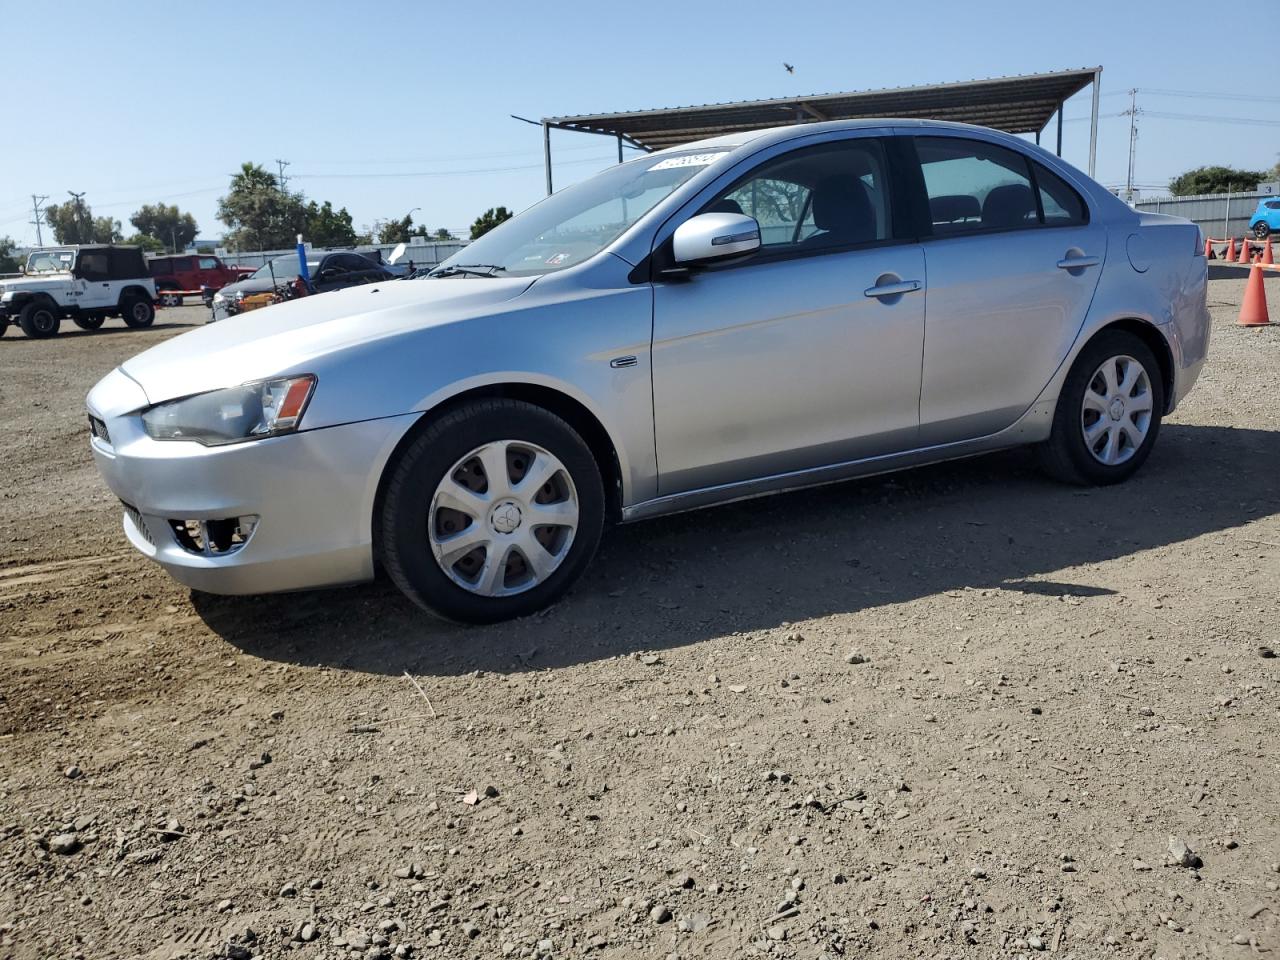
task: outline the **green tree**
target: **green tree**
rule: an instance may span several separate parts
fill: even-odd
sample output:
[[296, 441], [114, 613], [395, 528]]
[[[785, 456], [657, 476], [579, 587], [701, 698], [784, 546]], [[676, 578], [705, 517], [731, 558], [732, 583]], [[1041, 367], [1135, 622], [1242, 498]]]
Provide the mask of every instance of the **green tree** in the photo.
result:
[[91, 209], [83, 200], [83, 195], [71, 194], [72, 199], [62, 204], [50, 204], [44, 208], [45, 219], [54, 232], [55, 242], [61, 244], [95, 243], [94, 230], [95, 224]]
[[168, 246], [160, 240], [150, 234], [140, 233], [135, 233], [124, 241], [126, 244], [141, 246], [144, 252], [159, 253], [168, 251]]
[[21, 265], [21, 261], [17, 254], [15, 241], [9, 236], [0, 237], [0, 273], [15, 273], [19, 271]]
[[434, 239], [442, 241], [447, 241], [453, 239], [448, 229], [443, 227], [437, 229], [434, 233]]
[[400, 219], [385, 221], [378, 230], [378, 242], [382, 244], [394, 244], [409, 241], [413, 223], [411, 213]]
[[170, 248], [175, 253], [185, 249], [195, 238], [198, 232], [198, 225], [191, 213], [182, 213], [177, 206], [158, 203], [144, 205], [130, 217], [130, 221], [139, 234], [153, 238], [160, 243], [161, 249]]
[[352, 246], [356, 244], [357, 238], [350, 214], [344, 206], [335, 212], [330, 201], [325, 201], [321, 206], [313, 200], [306, 205], [304, 237], [316, 247]]
[[302, 195], [283, 190], [276, 177], [257, 164], [246, 162], [232, 178], [228, 194], [219, 200], [218, 218], [231, 229], [225, 240], [232, 246], [241, 249], [277, 249], [294, 246], [296, 234], [304, 232], [307, 212]]
[[1264, 171], [1250, 171], [1221, 166], [1206, 166], [1189, 170], [1170, 181], [1169, 190], [1175, 196], [1184, 196], [1233, 192], [1244, 192], [1252, 190], [1261, 182], [1267, 179], [1268, 173]]
[[491, 208], [475, 220], [470, 229], [470, 238], [474, 240], [479, 238], [503, 222], [511, 218], [513, 214], [503, 205], [495, 208]]
[[92, 222], [92, 243], [120, 243], [123, 239], [121, 221], [108, 217], [93, 217]]

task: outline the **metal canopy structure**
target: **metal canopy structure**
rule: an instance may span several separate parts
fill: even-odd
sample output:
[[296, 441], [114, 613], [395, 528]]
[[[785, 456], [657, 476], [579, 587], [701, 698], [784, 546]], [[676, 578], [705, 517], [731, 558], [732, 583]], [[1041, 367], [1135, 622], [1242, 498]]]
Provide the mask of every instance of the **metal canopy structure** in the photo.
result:
[[932, 119], [978, 124], [1016, 134], [1035, 133], [1037, 143], [1052, 118], [1057, 115], [1057, 154], [1062, 151], [1062, 107], [1065, 101], [1092, 84], [1093, 88], [1088, 173], [1095, 174], [1099, 84], [1102, 67], [933, 85], [815, 95], [602, 114], [553, 117], [542, 119], [547, 190], [552, 192], [551, 129], [615, 136], [621, 161], [624, 142], [648, 152], [712, 137], [797, 123], [869, 118]]

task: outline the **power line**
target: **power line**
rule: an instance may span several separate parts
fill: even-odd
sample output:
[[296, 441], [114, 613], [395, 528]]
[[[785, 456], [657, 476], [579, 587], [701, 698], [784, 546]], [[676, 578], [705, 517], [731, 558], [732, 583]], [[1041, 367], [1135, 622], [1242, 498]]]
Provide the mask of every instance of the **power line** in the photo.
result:
[[[380, 178], [404, 178], [458, 176], [476, 174], [510, 172], [543, 168], [543, 163], [526, 165], [458, 170], [401, 172], [328, 173], [306, 173], [295, 175], [295, 179], [357, 179]], [[568, 161], [556, 166], [562, 166], [606, 163], [616, 159], [611, 157], [603, 157]]]

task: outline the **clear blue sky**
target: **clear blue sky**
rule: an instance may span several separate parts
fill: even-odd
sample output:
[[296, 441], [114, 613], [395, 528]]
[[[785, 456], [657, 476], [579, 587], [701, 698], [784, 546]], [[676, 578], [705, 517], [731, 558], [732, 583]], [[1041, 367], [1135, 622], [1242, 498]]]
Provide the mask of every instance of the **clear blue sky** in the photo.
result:
[[[1028, 2], [805, 2], [588, 2], [452, 4], [328, 2], [191, 5], [167, 2], [7, 4], [3, 16], [7, 105], [0, 163], [0, 234], [33, 243], [29, 193], [62, 202], [68, 190], [85, 191], [94, 212], [124, 221], [142, 202], [171, 201], [197, 216], [203, 237], [219, 235], [215, 202], [240, 162], [287, 159], [291, 186], [350, 210], [358, 227], [421, 207], [414, 219], [429, 226], [463, 227], [488, 205], [524, 208], [542, 195], [541, 130], [508, 119], [701, 103], [938, 82], [1103, 65], [1102, 114], [1124, 111], [1129, 87], [1251, 96], [1255, 99], [1210, 99], [1140, 93], [1139, 106], [1148, 111], [1272, 121], [1269, 126], [1148, 117], [1141, 119], [1136, 181], [1153, 186], [1192, 166], [1209, 163], [1266, 168], [1276, 162], [1280, 139], [1280, 99], [1245, 87], [1257, 60], [1245, 27], [1223, 36], [1194, 29], [1215, 6], [1201, 0], [1079, 1], [1051, 7]], [[604, 137], [554, 133], [558, 186], [588, 175], [615, 158], [615, 145]], [[1127, 167], [1128, 119], [1103, 116], [1097, 177], [1106, 184], [1123, 183]], [[1087, 158], [1088, 92], [1068, 104], [1065, 154], [1082, 169]]]

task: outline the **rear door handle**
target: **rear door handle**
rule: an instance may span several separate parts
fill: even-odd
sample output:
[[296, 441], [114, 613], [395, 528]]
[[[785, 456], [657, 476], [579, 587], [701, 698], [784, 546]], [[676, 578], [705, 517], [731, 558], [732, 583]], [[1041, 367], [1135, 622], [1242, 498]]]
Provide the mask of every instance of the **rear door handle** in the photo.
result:
[[1095, 256], [1082, 256], [1078, 257], [1070, 257], [1059, 260], [1056, 265], [1060, 269], [1069, 270], [1090, 267], [1100, 264], [1102, 258]]
[[910, 280], [894, 283], [872, 286], [863, 291], [865, 297], [882, 298], [896, 296], [911, 292], [917, 291], [922, 288], [920, 281]]

